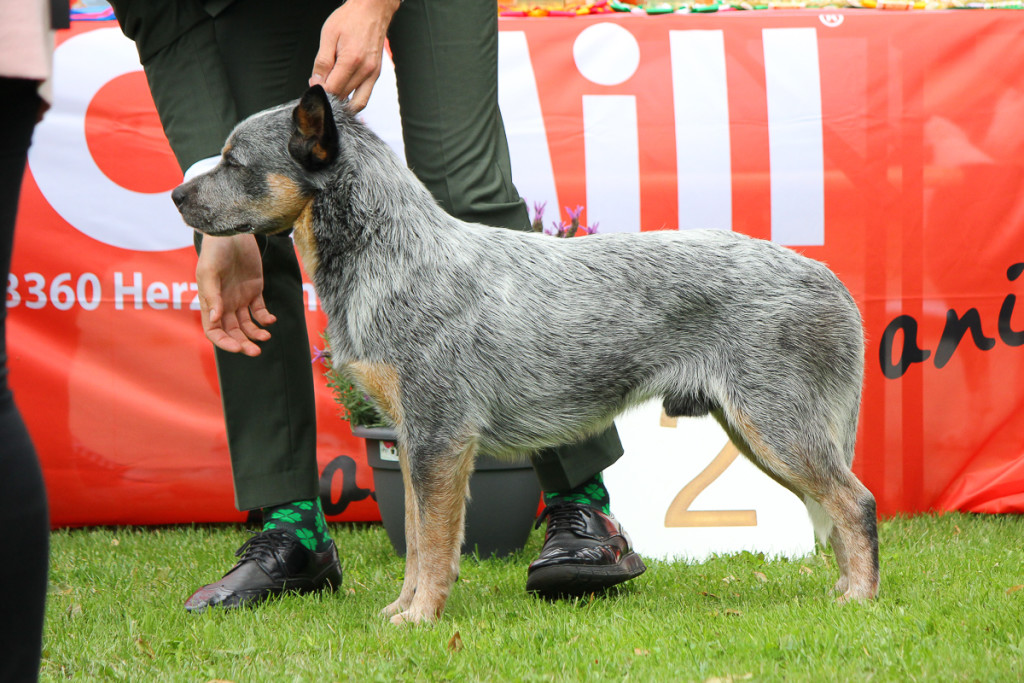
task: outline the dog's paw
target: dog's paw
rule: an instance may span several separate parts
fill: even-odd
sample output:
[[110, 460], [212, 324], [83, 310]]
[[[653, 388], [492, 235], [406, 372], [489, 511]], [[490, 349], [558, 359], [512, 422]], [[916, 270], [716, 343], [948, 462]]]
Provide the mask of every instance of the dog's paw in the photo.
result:
[[851, 587], [844, 591], [836, 597], [836, 603], [841, 605], [852, 602], [862, 602], [871, 600], [877, 597], [877, 586], [868, 588], [864, 587]]
[[430, 611], [424, 612], [414, 607], [394, 615], [390, 619], [391, 623], [398, 626], [409, 624], [413, 625], [426, 624], [430, 624], [437, 620], [439, 615], [434, 611]]
[[401, 599], [398, 599], [384, 607], [379, 613], [383, 616], [389, 616], [396, 615], [404, 611], [408, 607], [408, 603], [404, 603]]

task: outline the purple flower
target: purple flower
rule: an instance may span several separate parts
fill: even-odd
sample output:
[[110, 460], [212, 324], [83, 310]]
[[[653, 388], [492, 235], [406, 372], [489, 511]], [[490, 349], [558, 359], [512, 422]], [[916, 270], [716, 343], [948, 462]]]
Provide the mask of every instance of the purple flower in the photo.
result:
[[551, 228], [545, 228], [544, 233], [551, 236], [560, 237], [563, 235], [567, 225], [566, 223], [557, 221], [551, 221]]
[[546, 202], [534, 202], [534, 214], [531, 226], [534, 232], [543, 232], [543, 216], [546, 205]]
[[544, 202], [534, 202], [533, 208], [534, 212], [534, 216], [533, 220], [536, 221], [542, 220], [543, 216], [546, 206], [546, 201]]
[[322, 348], [316, 347], [314, 345], [313, 350], [314, 351], [311, 363], [316, 365], [317, 361], [326, 366], [330, 364], [330, 352], [326, 347]]
[[564, 207], [570, 219], [569, 224], [565, 232], [564, 236], [570, 238], [576, 236], [581, 226], [580, 217], [584, 207], [579, 205], [574, 210], [567, 207]]

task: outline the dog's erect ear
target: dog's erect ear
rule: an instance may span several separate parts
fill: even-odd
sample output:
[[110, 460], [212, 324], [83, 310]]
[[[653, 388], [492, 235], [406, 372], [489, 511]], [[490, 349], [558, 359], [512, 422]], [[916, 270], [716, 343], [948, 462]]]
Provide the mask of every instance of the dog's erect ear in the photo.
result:
[[320, 170], [332, 164], [338, 153], [338, 133], [330, 102], [322, 86], [316, 85], [307, 90], [293, 112], [293, 129], [288, 148], [292, 157], [309, 170]]

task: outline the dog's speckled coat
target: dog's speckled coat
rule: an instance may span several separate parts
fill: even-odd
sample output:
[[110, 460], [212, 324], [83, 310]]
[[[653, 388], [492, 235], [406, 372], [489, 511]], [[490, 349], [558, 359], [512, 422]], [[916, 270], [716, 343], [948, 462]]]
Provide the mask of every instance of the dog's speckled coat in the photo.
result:
[[858, 309], [845, 287], [826, 266], [772, 243], [722, 231], [669, 231], [562, 239], [465, 223], [447, 215], [384, 143], [317, 86], [299, 101], [259, 113], [240, 123], [229, 139], [219, 166], [175, 189], [174, 198], [188, 224], [210, 235], [281, 232], [295, 226], [295, 238], [329, 319], [328, 332], [335, 364], [345, 365], [396, 424], [406, 485], [408, 550], [405, 580], [399, 598], [386, 609], [395, 622], [433, 620], [441, 614], [458, 570], [467, 482], [476, 453], [518, 454], [579, 439], [606, 427], [624, 407], [661, 396], [668, 416], [713, 414], [743, 453], [764, 471], [805, 499], [820, 539], [832, 542], [841, 574], [836, 587], [841, 600], [874, 597], [879, 583], [874, 498], [851, 472], [863, 374], [863, 331]]

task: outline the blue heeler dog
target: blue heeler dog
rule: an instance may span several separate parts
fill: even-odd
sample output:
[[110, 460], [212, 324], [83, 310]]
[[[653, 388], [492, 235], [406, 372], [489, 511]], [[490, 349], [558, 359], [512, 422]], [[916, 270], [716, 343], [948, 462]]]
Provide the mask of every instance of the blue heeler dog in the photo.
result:
[[[390, 148], [317, 85], [298, 101], [259, 113], [238, 124], [228, 140], [218, 167], [176, 188], [173, 197], [188, 225], [209, 235], [294, 231], [294, 237], [329, 319], [328, 330], [335, 365], [346, 369], [389, 417], [398, 431], [406, 500], [407, 561], [401, 595], [384, 610], [394, 623], [434, 621], [442, 612], [458, 571], [468, 481], [477, 454], [518, 455], [580, 439], [604, 429], [626, 407], [660, 396], [668, 416], [713, 415], [747, 458], [806, 502], [819, 539], [832, 542], [841, 575], [835, 587], [841, 601], [875, 597], [879, 583], [875, 498], [851, 472], [863, 374], [863, 330], [858, 307], [828, 267], [769, 242], [722, 231], [669, 231], [562, 239], [465, 223], [446, 214]], [[602, 294], [583, 298], [571, 294], [584, 281]], [[572, 352], [581, 339], [588, 352]]]

